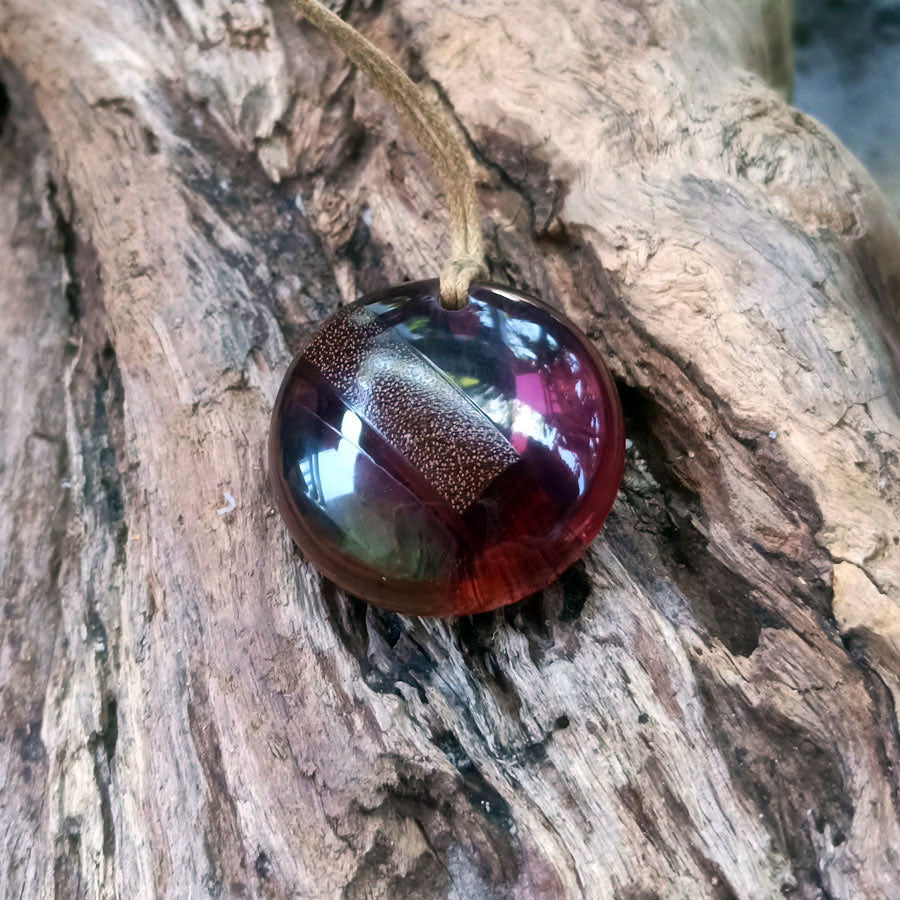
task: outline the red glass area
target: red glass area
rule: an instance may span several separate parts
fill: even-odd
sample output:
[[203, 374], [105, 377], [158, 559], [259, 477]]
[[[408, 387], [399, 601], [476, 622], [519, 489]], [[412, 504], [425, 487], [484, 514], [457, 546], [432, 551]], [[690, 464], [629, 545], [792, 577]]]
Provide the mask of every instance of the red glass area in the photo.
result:
[[450, 312], [440, 304], [437, 281], [410, 283], [359, 300], [331, 318], [290, 366], [275, 403], [269, 441], [270, 476], [280, 511], [298, 547], [320, 571], [350, 593], [383, 607], [415, 615], [471, 614], [514, 602], [544, 587], [582, 554], [600, 530], [617, 494], [624, 466], [624, 426], [616, 388], [590, 341], [558, 313], [540, 301], [502, 286], [474, 284], [466, 308]]

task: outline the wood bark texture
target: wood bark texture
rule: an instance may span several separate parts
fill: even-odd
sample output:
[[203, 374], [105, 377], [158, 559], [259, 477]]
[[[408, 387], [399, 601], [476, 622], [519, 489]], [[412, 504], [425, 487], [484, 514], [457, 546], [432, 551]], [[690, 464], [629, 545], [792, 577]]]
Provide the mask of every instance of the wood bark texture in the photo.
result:
[[538, 294], [570, 315], [598, 343], [619, 382], [631, 444], [623, 488], [607, 527], [584, 560], [537, 597], [496, 613], [452, 621], [413, 620], [371, 609], [322, 580], [294, 547], [272, 505], [264, 459], [269, 411], [291, 354], [340, 302], [402, 280], [435, 276], [448, 253], [448, 223], [433, 171], [384, 100], [282, 0], [0, 0], [0, 372], [0, 685], [0, 897], [540, 898], [900, 898], [900, 419], [900, 236], [875, 186], [832, 134], [783, 100], [790, 69], [787, 4], [771, 0], [349, 0], [341, 12], [402, 64], [451, 113], [474, 158], [494, 279]]

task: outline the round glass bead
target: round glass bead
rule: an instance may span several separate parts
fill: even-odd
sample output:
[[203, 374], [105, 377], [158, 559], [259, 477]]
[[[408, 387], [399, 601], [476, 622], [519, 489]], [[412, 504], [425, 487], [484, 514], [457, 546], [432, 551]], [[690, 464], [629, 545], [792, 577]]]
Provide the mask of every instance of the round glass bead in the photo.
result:
[[336, 312], [292, 362], [276, 399], [269, 440], [270, 476], [280, 512], [300, 550], [322, 573], [349, 592], [379, 606], [414, 615], [472, 614], [514, 602], [546, 586], [585, 551], [600, 529], [615, 499], [623, 472], [625, 435], [620, 403], [612, 378], [588, 338], [546, 304], [506, 287], [475, 283], [465, 308], [451, 312], [441, 305], [437, 280], [406, 284], [366, 297]]

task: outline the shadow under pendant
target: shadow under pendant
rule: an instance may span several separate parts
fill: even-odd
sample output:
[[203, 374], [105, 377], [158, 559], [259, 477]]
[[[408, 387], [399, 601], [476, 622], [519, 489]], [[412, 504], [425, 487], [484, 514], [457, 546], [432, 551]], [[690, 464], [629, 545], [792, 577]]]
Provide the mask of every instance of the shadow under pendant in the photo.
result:
[[623, 475], [625, 440], [622, 411], [613, 380], [593, 345], [574, 325], [544, 303], [505, 286], [473, 283], [466, 307], [455, 311], [442, 306], [436, 280], [405, 284], [363, 298], [332, 315], [291, 364], [275, 402], [269, 439], [269, 473], [280, 511], [301, 551], [321, 572], [345, 590], [376, 605], [412, 615], [433, 616], [473, 614], [514, 602], [543, 588], [584, 553], [601, 528], [613, 504]]

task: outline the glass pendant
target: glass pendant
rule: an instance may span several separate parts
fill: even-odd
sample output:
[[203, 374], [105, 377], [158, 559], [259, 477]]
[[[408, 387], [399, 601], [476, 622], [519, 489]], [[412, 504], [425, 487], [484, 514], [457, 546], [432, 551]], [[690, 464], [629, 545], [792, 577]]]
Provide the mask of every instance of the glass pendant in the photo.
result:
[[514, 602], [546, 586], [583, 553], [599, 531], [615, 499], [623, 473], [625, 440], [621, 407], [612, 378], [590, 341], [558, 312], [532, 297], [499, 285], [473, 284], [466, 307], [454, 311], [442, 307], [437, 280], [407, 284], [368, 296], [336, 312], [292, 362], [275, 403], [269, 441], [270, 476], [280, 512], [300, 550], [325, 575], [351, 594], [383, 607], [413, 615], [473, 614]]

